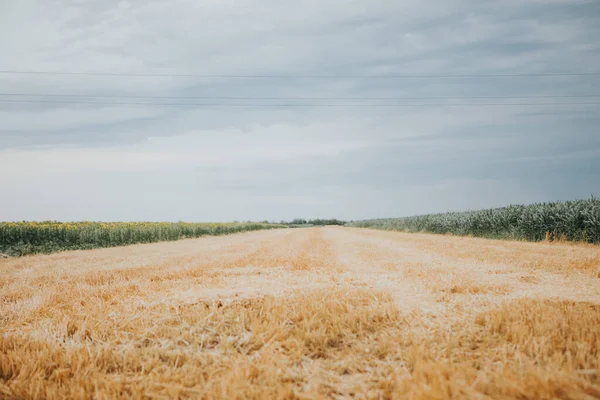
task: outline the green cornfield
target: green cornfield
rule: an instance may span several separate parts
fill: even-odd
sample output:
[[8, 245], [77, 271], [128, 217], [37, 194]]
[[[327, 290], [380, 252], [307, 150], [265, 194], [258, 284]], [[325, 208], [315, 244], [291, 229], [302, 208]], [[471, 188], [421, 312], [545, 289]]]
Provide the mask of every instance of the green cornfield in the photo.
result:
[[600, 243], [600, 200], [596, 198], [558, 202], [539, 203], [528, 205], [513, 205], [505, 207], [475, 211], [442, 213], [400, 218], [367, 220], [351, 222], [347, 226], [416, 232], [424, 232], [442, 234], [467, 235], [481, 237], [535, 241], [548, 240], [558, 240], [579, 241], [591, 243]]
[[187, 238], [195, 238], [207, 235], [222, 235], [240, 232], [285, 227], [286, 225], [258, 223], [189, 223], [179, 222], [175, 223], [163, 222], [70, 222], [43, 221], [45, 222], [0, 222], [0, 253], [11, 256], [18, 256], [36, 253], [48, 253], [65, 250], [86, 249], [120, 246], [138, 243], [148, 243], [162, 241], [172, 241]]

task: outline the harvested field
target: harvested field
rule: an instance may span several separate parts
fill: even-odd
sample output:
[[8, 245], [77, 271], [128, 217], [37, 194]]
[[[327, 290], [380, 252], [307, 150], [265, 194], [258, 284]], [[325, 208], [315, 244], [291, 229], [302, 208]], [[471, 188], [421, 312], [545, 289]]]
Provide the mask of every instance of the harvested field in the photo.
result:
[[45, 399], [82, 398], [203, 398], [261, 399], [266, 398], [420, 398], [583, 399], [600, 398], [600, 247], [596, 245], [516, 242], [335, 227], [263, 231], [124, 247], [0, 259], [0, 398]]

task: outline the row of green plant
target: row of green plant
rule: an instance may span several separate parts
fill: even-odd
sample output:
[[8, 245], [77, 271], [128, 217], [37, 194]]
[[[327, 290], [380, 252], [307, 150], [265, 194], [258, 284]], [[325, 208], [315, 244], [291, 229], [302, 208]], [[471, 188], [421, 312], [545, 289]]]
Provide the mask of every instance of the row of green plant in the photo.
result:
[[592, 243], [600, 243], [600, 199], [591, 197], [591, 199], [519, 205], [475, 211], [440, 213], [401, 218], [367, 220], [351, 222], [347, 226], [396, 230], [411, 232], [425, 232], [441, 234], [469, 235], [482, 237], [539, 241], [546, 239], [557, 240], [582, 241]]
[[35, 253], [47, 253], [64, 250], [85, 249], [120, 246], [129, 244], [179, 240], [185, 238], [195, 238], [207, 235], [221, 235], [247, 231], [286, 227], [286, 225], [258, 223], [198, 223], [138, 222], [64, 222], [47, 221], [43, 222], [8, 222], [0, 223], [0, 253], [12, 256], [17, 256]]

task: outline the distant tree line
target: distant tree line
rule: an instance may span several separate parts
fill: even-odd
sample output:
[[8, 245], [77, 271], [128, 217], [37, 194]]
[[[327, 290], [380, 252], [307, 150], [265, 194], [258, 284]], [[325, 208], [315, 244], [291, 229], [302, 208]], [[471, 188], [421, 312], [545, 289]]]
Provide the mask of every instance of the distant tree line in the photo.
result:
[[287, 222], [283, 220], [280, 221], [279, 224], [288, 225], [311, 225], [318, 226], [333, 225], [337, 225], [341, 226], [345, 224], [346, 221], [335, 219], [308, 219], [296, 218], [291, 221]]

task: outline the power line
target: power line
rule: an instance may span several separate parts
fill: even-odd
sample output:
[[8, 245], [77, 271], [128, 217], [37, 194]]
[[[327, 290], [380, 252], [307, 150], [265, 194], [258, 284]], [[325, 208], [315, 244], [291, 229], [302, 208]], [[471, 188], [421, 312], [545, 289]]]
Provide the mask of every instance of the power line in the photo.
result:
[[21, 104], [47, 104], [102, 105], [110, 106], [127, 105], [161, 106], [204, 107], [244, 107], [248, 108], [257, 107], [463, 107], [508, 106], [556, 106], [579, 105], [600, 105], [600, 102], [575, 102], [543, 103], [526, 102], [516, 103], [455, 103], [451, 104], [447, 103], [413, 104], [323, 104], [316, 103], [312, 104], [243, 104], [221, 103], [162, 103], [140, 102], [94, 102], [72, 101], [54, 101], [32, 100], [6, 100], [0, 99], [0, 103]]
[[187, 99], [220, 100], [457, 100], [490, 99], [542, 99], [565, 98], [595, 98], [600, 97], [600, 95], [587, 94], [583, 95], [547, 95], [515, 96], [471, 96], [449, 97], [430, 96], [426, 97], [302, 97], [267, 97], [261, 96], [257, 97], [235, 96], [145, 96], [119, 95], [97, 95], [75, 94], [46, 94], [24, 93], [0, 93], [0, 96], [15, 97], [62, 97], [93, 98], [134, 99]]
[[596, 76], [600, 76], [600, 72], [553, 72], [543, 73], [483, 74], [409, 74], [383, 75], [280, 75], [210, 74], [180, 73], [128, 73], [106, 72], [59, 71], [37, 71], [15, 70], [0, 70], [0, 74], [27, 75], [84, 76], [102, 76], [125, 77], [186, 77], [209, 78], [246, 79], [304, 79], [344, 79], [348, 78], [357, 79], [420, 78], [496, 78], [523, 77], [553, 77], [584, 76], [589, 77]]

